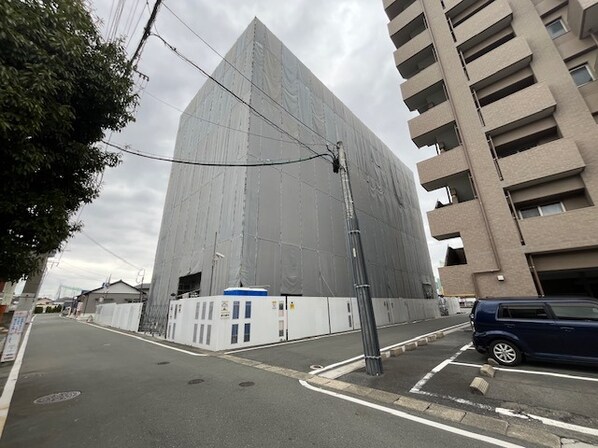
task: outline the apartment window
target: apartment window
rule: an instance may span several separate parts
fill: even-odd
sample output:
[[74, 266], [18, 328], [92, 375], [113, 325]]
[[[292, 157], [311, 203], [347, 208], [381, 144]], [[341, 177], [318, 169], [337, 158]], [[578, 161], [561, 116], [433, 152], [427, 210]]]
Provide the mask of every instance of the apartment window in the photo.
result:
[[239, 314], [240, 302], [238, 301], [234, 301], [233, 304], [233, 312], [232, 317], [233, 319], [237, 319], [239, 318]]
[[206, 314], [206, 308], [207, 302], [203, 302], [201, 315], [201, 319], [204, 320], [205, 320]]
[[561, 18], [558, 19], [546, 25], [546, 28], [551, 38], [554, 39], [566, 33], [569, 30], [567, 30], [563, 21]]
[[251, 301], [247, 301], [246, 303], [245, 301], [245, 318], [247, 319], [251, 318]]
[[547, 216], [562, 213], [565, 211], [564, 205], [560, 202], [556, 202], [558, 203], [553, 203], [525, 208], [519, 210], [519, 215], [521, 219], [542, 216]]
[[594, 77], [588, 65], [584, 63], [584, 65], [571, 69], [570, 72], [576, 85], [580, 87], [590, 82], [594, 81]]
[[209, 304], [208, 315], [208, 320], [212, 320], [213, 316], [213, 312], [214, 302], [210, 302]]

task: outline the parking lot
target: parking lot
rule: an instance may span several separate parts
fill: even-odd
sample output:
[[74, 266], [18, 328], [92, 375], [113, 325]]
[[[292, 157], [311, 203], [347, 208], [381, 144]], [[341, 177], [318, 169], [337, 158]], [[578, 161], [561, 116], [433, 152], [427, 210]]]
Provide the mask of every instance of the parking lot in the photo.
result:
[[465, 328], [450, 334], [444, 338], [410, 352], [385, 360], [385, 374], [381, 377], [368, 377], [362, 369], [339, 377], [344, 381], [371, 387], [403, 395], [410, 394], [414, 397], [488, 414], [500, 414], [539, 420], [546, 424], [582, 432], [598, 438], [598, 392], [598, 368], [593, 368], [558, 364], [536, 363], [524, 363], [514, 368], [498, 367], [494, 378], [485, 378], [490, 385], [485, 396], [475, 395], [469, 391], [469, 385], [476, 376], [480, 376], [479, 368], [486, 362], [487, 357], [477, 352], [471, 345], [471, 329]]

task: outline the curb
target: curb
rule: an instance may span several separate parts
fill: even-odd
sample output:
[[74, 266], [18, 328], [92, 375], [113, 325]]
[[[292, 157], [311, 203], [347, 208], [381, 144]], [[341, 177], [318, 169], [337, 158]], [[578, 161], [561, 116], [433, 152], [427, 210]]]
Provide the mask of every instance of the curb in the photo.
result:
[[300, 380], [304, 380], [313, 385], [327, 389], [346, 393], [401, 408], [422, 413], [428, 416], [467, 426], [519, 440], [524, 442], [549, 448], [562, 448], [561, 436], [548, 431], [509, 422], [498, 418], [481, 415], [470, 411], [466, 411], [380, 390], [314, 375], [285, 368], [277, 367], [251, 360], [230, 355], [218, 355], [218, 357], [235, 363]]

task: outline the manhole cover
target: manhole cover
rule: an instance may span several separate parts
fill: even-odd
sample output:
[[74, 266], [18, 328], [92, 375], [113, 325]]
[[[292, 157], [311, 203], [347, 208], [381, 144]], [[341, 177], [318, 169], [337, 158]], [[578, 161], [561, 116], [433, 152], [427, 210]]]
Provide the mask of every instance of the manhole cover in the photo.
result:
[[51, 404], [64, 401], [70, 400], [75, 398], [82, 393], [79, 391], [69, 391], [65, 392], [61, 392], [48, 395], [38, 398], [34, 400], [34, 404]]
[[161, 362], [158, 362], [155, 364], [160, 365], [166, 365], [170, 363], [171, 362], [165, 361]]
[[311, 365], [310, 368], [311, 370], [315, 370], [322, 369], [323, 367], [323, 366], [315, 364], [316, 365]]
[[255, 383], [250, 381], [246, 382], [243, 382], [239, 383], [239, 386], [244, 387], [249, 387], [255, 385]]
[[193, 379], [189, 381], [188, 380], [188, 384], [192, 385], [193, 384], [199, 384], [204, 382], [204, 380], [202, 379]]

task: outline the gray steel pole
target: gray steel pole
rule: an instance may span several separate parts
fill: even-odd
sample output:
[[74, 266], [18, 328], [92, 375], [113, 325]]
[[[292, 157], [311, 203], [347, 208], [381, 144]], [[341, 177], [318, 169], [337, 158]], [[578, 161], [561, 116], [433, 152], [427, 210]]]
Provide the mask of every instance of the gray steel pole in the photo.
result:
[[346, 224], [354, 284], [361, 324], [361, 330], [366, 370], [367, 375], [380, 376], [383, 371], [378, 337], [370, 290], [364, 258], [358, 221], [355, 211], [347, 164], [343, 144], [340, 140], [337, 144], [338, 154], [338, 168], [340, 173]]

